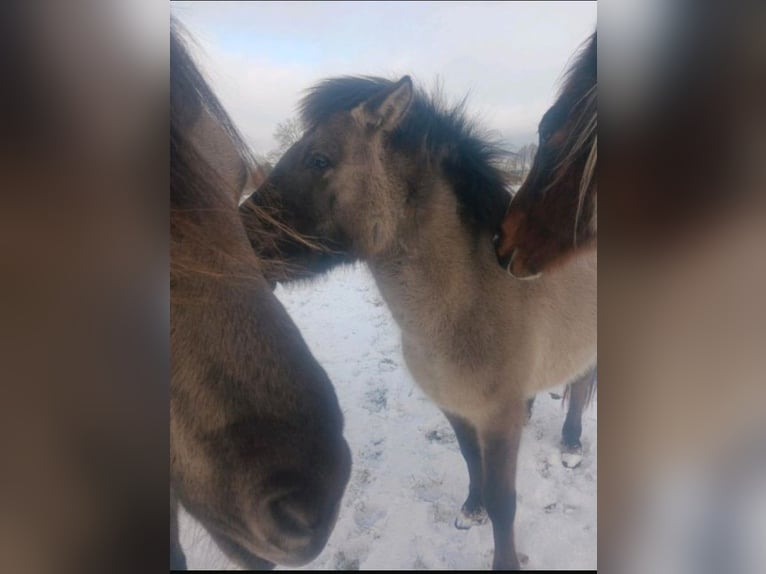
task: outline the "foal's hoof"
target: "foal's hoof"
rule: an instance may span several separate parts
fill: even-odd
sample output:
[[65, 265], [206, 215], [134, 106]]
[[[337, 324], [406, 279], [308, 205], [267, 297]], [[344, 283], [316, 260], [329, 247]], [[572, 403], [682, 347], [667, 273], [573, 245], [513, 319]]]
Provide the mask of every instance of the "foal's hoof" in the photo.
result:
[[472, 526], [485, 524], [488, 520], [488, 516], [486, 510], [482, 507], [469, 511], [464, 506], [455, 519], [455, 526], [457, 529], [466, 530], [471, 528]]
[[583, 449], [581, 443], [578, 442], [576, 445], [569, 446], [562, 444], [561, 449], [561, 460], [564, 467], [573, 469], [578, 467], [581, 463], [583, 459]]

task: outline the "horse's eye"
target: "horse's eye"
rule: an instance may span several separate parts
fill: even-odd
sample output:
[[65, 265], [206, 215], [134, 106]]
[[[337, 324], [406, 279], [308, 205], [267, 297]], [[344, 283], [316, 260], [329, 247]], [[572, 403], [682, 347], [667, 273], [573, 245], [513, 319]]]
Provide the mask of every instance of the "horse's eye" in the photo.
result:
[[553, 129], [557, 122], [554, 110], [556, 108], [550, 108], [544, 115], [538, 125], [538, 132], [541, 144], [546, 143], [554, 133], [554, 129]]
[[330, 161], [324, 156], [320, 154], [313, 154], [309, 159], [308, 163], [311, 168], [322, 170], [327, 169], [330, 165]]

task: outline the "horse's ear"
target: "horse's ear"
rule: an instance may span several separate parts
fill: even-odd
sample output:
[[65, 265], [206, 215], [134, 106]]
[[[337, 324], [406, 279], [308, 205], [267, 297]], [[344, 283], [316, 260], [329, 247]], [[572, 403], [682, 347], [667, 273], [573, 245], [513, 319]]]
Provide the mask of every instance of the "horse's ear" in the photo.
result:
[[404, 76], [397, 83], [384, 93], [376, 96], [367, 101], [362, 107], [365, 123], [381, 130], [389, 132], [394, 130], [405, 116], [411, 105], [414, 93], [410, 76]]

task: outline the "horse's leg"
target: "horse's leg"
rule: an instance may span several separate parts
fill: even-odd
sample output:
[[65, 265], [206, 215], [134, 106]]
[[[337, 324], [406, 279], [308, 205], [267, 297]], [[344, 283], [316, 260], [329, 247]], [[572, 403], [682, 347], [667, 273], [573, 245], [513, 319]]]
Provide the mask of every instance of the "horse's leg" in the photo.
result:
[[471, 526], [485, 524], [488, 518], [483, 502], [482, 489], [482, 469], [481, 454], [476, 431], [469, 423], [454, 415], [444, 412], [456, 435], [461, 452], [468, 466], [469, 478], [469, 494], [458, 515], [455, 520], [455, 527], [459, 529], [469, 529]]
[[506, 411], [496, 425], [481, 432], [480, 437], [484, 477], [484, 501], [492, 523], [495, 546], [493, 564], [493, 570], [520, 570], [520, 564], [515, 549], [513, 528], [516, 510], [516, 492], [515, 488], [517, 459], [525, 412], [525, 401], [519, 397]]
[[186, 560], [181, 547], [180, 543], [178, 527], [178, 503], [171, 489], [170, 500], [170, 570], [187, 570]]
[[561, 459], [564, 466], [570, 468], [576, 468], [582, 462], [582, 445], [580, 441], [582, 430], [582, 413], [588, 396], [592, 389], [596, 374], [596, 368], [595, 366], [569, 385], [569, 409], [562, 429], [561, 452]]

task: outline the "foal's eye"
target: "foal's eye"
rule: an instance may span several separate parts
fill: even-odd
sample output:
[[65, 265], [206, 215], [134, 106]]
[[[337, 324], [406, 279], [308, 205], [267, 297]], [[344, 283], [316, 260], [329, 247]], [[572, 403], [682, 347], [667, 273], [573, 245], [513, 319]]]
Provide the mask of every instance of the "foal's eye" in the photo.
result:
[[323, 170], [327, 169], [330, 165], [329, 159], [324, 156], [320, 154], [314, 154], [309, 157], [308, 162], [308, 167], [314, 168], [319, 170]]

